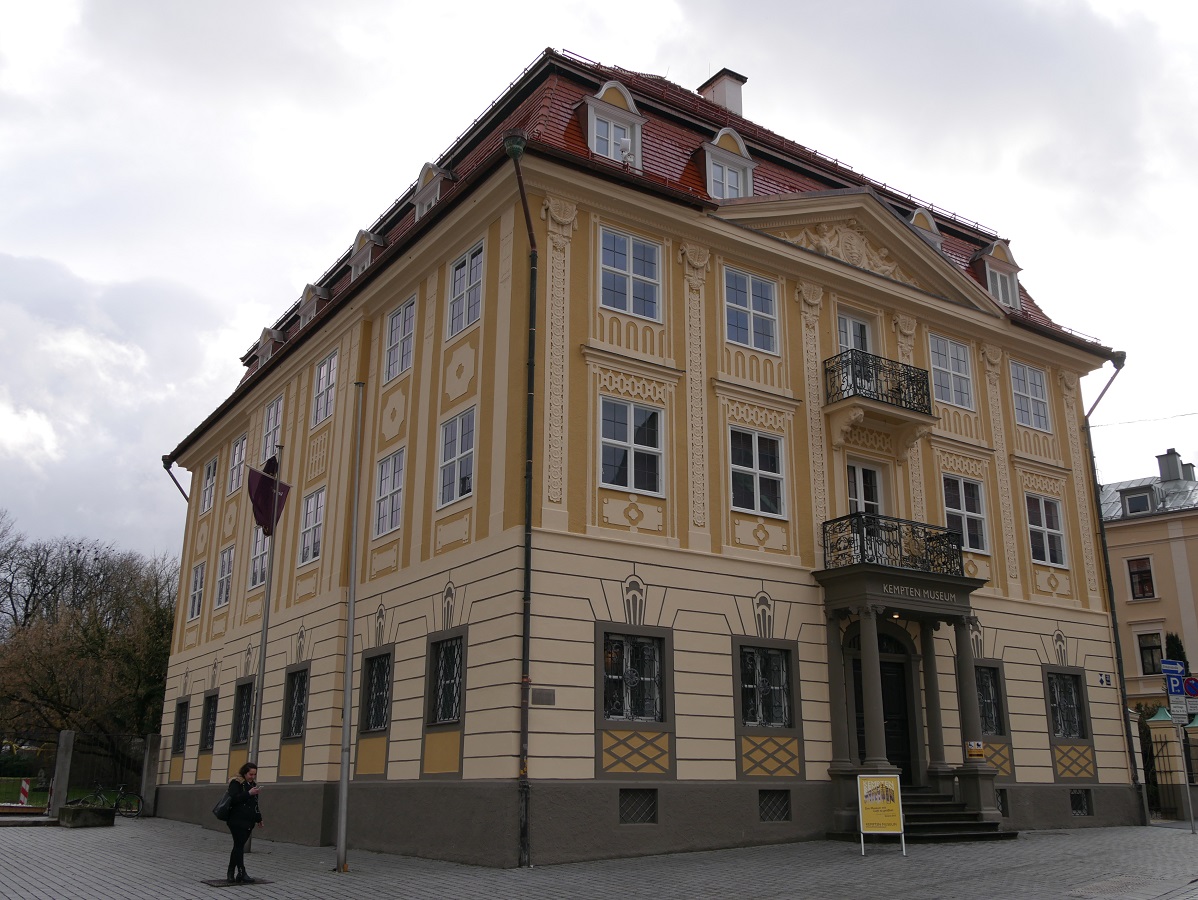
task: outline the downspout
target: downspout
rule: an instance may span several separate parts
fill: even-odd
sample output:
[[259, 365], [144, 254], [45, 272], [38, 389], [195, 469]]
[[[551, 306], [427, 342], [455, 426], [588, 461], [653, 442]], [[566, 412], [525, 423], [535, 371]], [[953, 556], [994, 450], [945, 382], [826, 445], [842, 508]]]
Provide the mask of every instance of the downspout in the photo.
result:
[[189, 497], [171, 470], [173, 459], [168, 455], [162, 455], [162, 463], [164, 468], [178, 489], [184, 500], [189, 502]]
[[525, 443], [524, 548], [523, 563], [522, 634], [520, 725], [520, 756], [518, 780], [519, 810], [519, 867], [531, 867], [530, 836], [530, 786], [528, 776], [528, 758], [530, 695], [531, 688], [530, 661], [533, 483], [534, 417], [538, 250], [520, 163], [528, 139], [523, 131], [516, 129], [503, 133], [504, 148], [514, 165], [529, 243], [529, 284]]
[[1128, 715], [1128, 704], [1124, 666], [1113, 585], [1105, 523], [1102, 513], [1101, 487], [1098, 477], [1090, 423], [1090, 416], [1126, 363], [1126, 352], [1116, 351], [1110, 358], [1115, 370], [1101, 392], [1084, 416], [1083, 425], [1087, 442], [1094, 501], [1098, 524], [1106, 588], [1107, 592], [1121, 708], [1120, 715], [1123, 723], [1132, 782], [1141, 798], [1142, 824], [1148, 824], [1149, 818], [1146, 792], [1140, 783], [1133, 740], [1138, 738], [1133, 734]]

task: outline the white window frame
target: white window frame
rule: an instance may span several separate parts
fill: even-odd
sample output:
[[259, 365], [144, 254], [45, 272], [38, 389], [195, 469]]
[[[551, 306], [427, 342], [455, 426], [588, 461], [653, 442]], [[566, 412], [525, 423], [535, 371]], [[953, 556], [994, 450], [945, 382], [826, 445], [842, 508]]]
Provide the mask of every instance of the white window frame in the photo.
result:
[[[728, 342], [773, 355], [779, 355], [778, 291], [776, 282], [730, 266], [724, 266], [725, 337]], [[733, 314], [745, 317], [745, 324], [748, 334], [748, 340], [740, 340], [731, 336]], [[745, 280], [745, 304], [734, 303], [731, 298], [732, 292], [730, 281], [735, 277]], [[768, 288], [770, 312], [757, 309], [758, 287]], [[768, 347], [759, 342], [759, 326], [768, 323]]]
[[[1047, 375], [1044, 370], [1016, 361], [1011, 361], [1011, 378], [1014, 410], [1017, 424], [1051, 434], [1051, 418], [1049, 414], [1047, 387]], [[1043, 419], [1043, 424], [1039, 424], [1039, 419]]]
[[[839, 312], [837, 319], [839, 352], [843, 353], [852, 349], [859, 350], [866, 353], [872, 353], [872, 325], [870, 321], [853, 315], [847, 312]], [[859, 345], [863, 342], [864, 346]]]
[[[447, 295], [446, 338], [452, 338], [476, 323], [480, 319], [483, 299], [484, 269], [485, 263], [484, 242], [480, 241], [455, 260], [449, 269]], [[462, 281], [458, 279], [458, 272], [462, 272]]]
[[1005, 307], [1016, 310], [1020, 309], [1019, 291], [1017, 273], [998, 268], [992, 261], [986, 260], [987, 288], [994, 298]]
[[[1029, 492], [1025, 494], [1025, 503], [1029, 533], [1029, 546], [1033, 561], [1047, 565], [1062, 568], [1067, 567], [1067, 562], [1062, 504], [1059, 499]], [[1058, 527], [1053, 529], [1048, 523], [1048, 509], [1055, 506], [1055, 514]], [[1037, 556], [1035, 536], [1040, 535], [1043, 547], [1042, 558]], [[1054, 537], [1056, 541], [1056, 549], [1059, 559], [1053, 559]], [[1038, 511], [1034, 514], [1040, 520], [1038, 524], [1033, 521], [1033, 506]]]
[[[714, 143], [705, 143], [707, 186], [709, 195], [716, 200], [734, 199], [753, 196], [752, 174], [756, 163], [744, 156], [718, 146]], [[729, 192], [727, 172], [734, 172], [738, 176], [739, 186], [735, 193]], [[737, 144], [741, 143], [737, 137]]]
[[[947, 527], [962, 534], [962, 549], [969, 552], [989, 554], [985, 512], [985, 496], [984, 485], [980, 482], [950, 473], [942, 473], [942, 487]], [[948, 490], [949, 481], [956, 482], [961, 505], [957, 507], [950, 506]], [[977, 511], [968, 509], [966, 485], [975, 487], [977, 492]], [[970, 522], [976, 522], [979, 530], [980, 546], [973, 546], [968, 526]], [[960, 520], [961, 528], [953, 528], [953, 518]]]
[[388, 382], [411, 369], [414, 350], [414, 319], [416, 297], [414, 295], [388, 316], [387, 323], [385, 358], [385, 377], [383, 381]]
[[188, 614], [188, 621], [192, 621], [198, 618], [202, 611], [202, 605], [205, 571], [206, 563], [202, 561], [193, 567], [189, 597]]
[[216, 595], [213, 608], [222, 608], [229, 603], [231, 595], [231, 586], [235, 546], [231, 545], [220, 551], [218, 559], [218, 579], [216, 587]]
[[[630, 109], [624, 109], [599, 99], [612, 85], [620, 90], [629, 106], [635, 109], [635, 104], [625, 88], [616, 82], [609, 82], [599, 89], [598, 95], [584, 98], [587, 105], [587, 127], [588, 147], [595, 156], [637, 169], [641, 169], [641, 131], [646, 119]], [[628, 140], [627, 153], [621, 145], [621, 140]], [[616, 129], [623, 129], [623, 137], [616, 136]]]
[[[473, 406], [442, 423], [441, 430], [438, 499], [438, 510], [473, 494], [475, 467], [474, 453], [476, 436], [476, 411]], [[467, 480], [468, 484], [464, 486], [462, 480]]]
[[[886, 498], [886, 473], [879, 465], [851, 458], [846, 465], [846, 499], [849, 514], [884, 515], [887, 507]], [[867, 499], [866, 494], [869, 487], [865, 472], [873, 473], [876, 499]]]
[[303, 566], [320, 558], [322, 545], [325, 498], [325, 488], [321, 487], [304, 497], [301, 522], [300, 549], [298, 565]]
[[[729, 427], [729, 445], [731, 477], [731, 505], [733, 509], [769, 517], [786, 518], [784, 465], [785, 457], [783, 441], [777, 434], [764, 433], [738, 427]], [[743, 463], [737, 464], [733, 443], [737, 434], [747, 437], [751, 440], [752, 461], [747, 465]], [[766, 510], [762, 501], [762, 485], [766, 482], [777, 482], [777, 510]], [[752, 486], [752, 503], [747, 505], [736, 503], [737, 492], [736, 487], [738, 475], [742, 481], [748, 479]], [[774, 442], [775, 447], [774, 458], [777, 469], [762, 468], [762, 441]]]
[[265, 535], [260, 526], [254, 526], [248, 580], [248, 589], [253, 589], [264, 584], [266, 580], [269, 545], [271, 538]]
[[[1153, 511], [1153, 497], [1151, 491], [1130, 492], [1123, 495], [1123, 504], [1124, 514], [1128, 516], [1133, 516], [1144, 515]], [[1131, 501], [1134, 499], [1143, 499], [1146, 505], [1144, 509], [1131, 509]]]
[[[663, 251], [660, 244], [607, 226], [601, 226], [599, 237], [599, 280], [598, 291], [600, 304], [603, 308], [650, 321], [660, 322], [662, 313], [662, 265]], [[607, 244], [609, 238], [626, 242], [623, 255], [626, 264], [623, 269], [607, 262]], [[652, 278], [643, 271], [637, 272], [637, 246], [652, 249], [654, 255], [653, 264], [655, 274]], [[608, 292], [606, 286], [610, 280], [614, 283], [615, 279], [623, 279], [623, 306], [607, 302]], [[653, 316], [636, 309], [638, 287], [642, 292], [641, 304], [652, 303]], [[652, 299], [648, 301], [643, 293], [652, 290]]]
[[218, 469], [218, 457], [214, 457], [204, 466], [200, 504], [200, 514], [206, 513], [213, 507], [215, 494], [217, 467]]
[[[612, 488], [637, 494], [664, 496], [665, 466], [664, 437], [665, 409], [610, 396], [601, 396], [599, 431], [600, 435], [599, 460], [600, 484], [606, 488]], [[604, 459], [607, 448], [626, 453], [624, 468], [627, 483], [623, 484], [608, 480]], [[637, 441], [637, 412], [657, 416], [656, 446]], [[624, 425], [627, 431], [627, 437], [623, 439], [609, 435], [604, 427], [606, 422], [605, 409], [620, 407], [625, 410]], [[637, 459], [655, 459], [657, 485], [651, 489], [636, 484]]]
[[338, 352], [335, 350], [317, 364], [315, 372], [313, 396], [313, 413], [312, 426], [314, 427], [326, 420], [332, 415], [334, 406], [337, 374]]
[[972, 388], [972, 367], [970, 349], [966, 344], [935, 334], [929, 334], [929, 356], [931, 367], [934, 399], [939, 402], [971, 410], [975, 409]]
[[265, 406], [264, 410], [263, 429], [263, 444], [261, 460], [264, 462], [274, 455], [274, 448], [278, 444], [281, 431], [281, 414], [283, 397], [281, 393], [275, 400]]
[[244, 475], [244, 468], [247, 444], [247, 435], [244, 434], [231, 443], [228, 485], [228, 493], [231, 494], [241, 487]]
[[378, 537], [398, 529], [402, 523], [402, 499], [405, 469], [405, 448], [401, 448], [379, 460], [377, 467], [376, 486], [376, 510], [374, 535]]

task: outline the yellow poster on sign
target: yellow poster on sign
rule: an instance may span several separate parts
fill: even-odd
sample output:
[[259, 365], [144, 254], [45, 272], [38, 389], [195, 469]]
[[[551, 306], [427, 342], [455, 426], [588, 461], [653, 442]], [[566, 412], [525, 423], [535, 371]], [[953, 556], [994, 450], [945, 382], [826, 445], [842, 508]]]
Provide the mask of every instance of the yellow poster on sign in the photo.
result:
[[899, 775], [858, 775], [858, 788], [860, 830], [861, 834], [903, 834], [903, 826], [899, 780]]

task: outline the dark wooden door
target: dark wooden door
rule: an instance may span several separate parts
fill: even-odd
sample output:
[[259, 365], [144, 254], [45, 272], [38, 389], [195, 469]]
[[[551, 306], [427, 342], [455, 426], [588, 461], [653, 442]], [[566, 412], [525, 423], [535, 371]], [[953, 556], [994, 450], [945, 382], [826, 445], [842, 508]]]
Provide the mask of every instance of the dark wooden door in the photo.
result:
[[[912, 784], [912, 757], [910, 719], [907, 686], [907, 667], [905, 662], [893, 660], [882, 660], [880, 666], [886, 755], [889, 762], [900, 768], [900, 783]], [[858, 749], [858, 761], [865, 760], [865, 722], [860, 658], [853, 659], [854, 687]]]

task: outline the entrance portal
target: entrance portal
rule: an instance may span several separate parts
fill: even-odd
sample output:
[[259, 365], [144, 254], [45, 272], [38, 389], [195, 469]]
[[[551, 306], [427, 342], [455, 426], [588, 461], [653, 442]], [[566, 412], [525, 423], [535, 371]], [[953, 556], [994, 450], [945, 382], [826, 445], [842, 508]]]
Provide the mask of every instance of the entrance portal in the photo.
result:
[[[883, 659], [880, 664], [883, 711], [885, 726], [885, 748], [888, 761], [900, 769], [900, 784], [914, 784], [912, 763], [913, 759], [911, 742], [910, 713], [908, 702], [908, 675], [907, 662]], [[858, 763], [865, 759], [865, 721], [860, 658], [854, 658], [853, 663], [853, 673]]]

